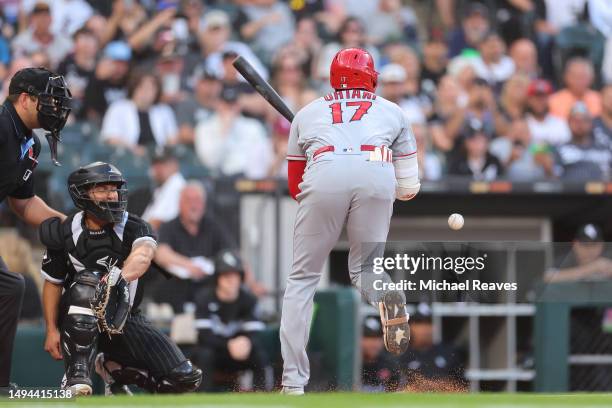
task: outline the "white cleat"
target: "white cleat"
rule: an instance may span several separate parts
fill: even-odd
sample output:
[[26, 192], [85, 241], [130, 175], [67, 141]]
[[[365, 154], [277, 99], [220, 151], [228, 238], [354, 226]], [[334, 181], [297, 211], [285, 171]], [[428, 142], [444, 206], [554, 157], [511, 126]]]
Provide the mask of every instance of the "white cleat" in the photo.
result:
[[93, 391], [91, 386], [87, 384], [75, 384], [66, 388], [72, 392], [72, 396], [78, 397], [83, 396], [88, 396], [92, 395], [92, 391]]
[[304, 389], [301, 387], [283, 387], [280, 393], [284, 395], [297, 396], [305, 395], [304, 394]]

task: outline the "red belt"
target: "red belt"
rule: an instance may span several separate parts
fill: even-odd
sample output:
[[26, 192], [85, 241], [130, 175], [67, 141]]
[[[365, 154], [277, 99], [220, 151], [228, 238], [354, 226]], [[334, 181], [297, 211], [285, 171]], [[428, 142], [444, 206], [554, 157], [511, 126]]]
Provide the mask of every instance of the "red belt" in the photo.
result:
[[[321, 147], [315, 151], [312, 157], [314, 159], [319, 155], [323, 153], [329, 152], [333, 152], [335, 151], [335, 147], [331, 145], [327, 145], [329, 146], [325, 146]], [[372, 145], [361, 145], [360, 148], [361, 151], [374, 151], [376, 147], [376, 146]]]

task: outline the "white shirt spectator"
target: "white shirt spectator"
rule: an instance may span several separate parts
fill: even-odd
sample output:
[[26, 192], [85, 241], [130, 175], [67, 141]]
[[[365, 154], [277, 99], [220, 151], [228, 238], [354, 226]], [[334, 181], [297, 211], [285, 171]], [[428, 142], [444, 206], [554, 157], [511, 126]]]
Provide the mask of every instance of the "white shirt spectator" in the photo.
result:
[[568, 26], [574, 25], [577, 21], [577, 17], [582, 13], [587, 0], [544, 0], [546, 8], [546, 19], [548, 23], [560, 30]]
[[51, 43], [47, 44], [42, 44], [35, 39], [31, 29], [27, 29], [13, 39], [11, 45], [14, 55], [18, 57], [41, 51], [47, 55], [51, 64], [51, 69], [55, 70], [60, 62], [72, 51], [73, 47], [72, 40], [65, 36], [58, 34], [54, 34]]
[[[55, 0], [51, 1], [45, 1], [50, 7], [52, 20], [51, 31], [55, 33], [59, 33], [70, 36], [80, 28], [84, 26], [87, 21], [94, 13], [92, 7], [84, 0]], [[34, 8], [35, 4], [41, 2], [40, 0], [23, 0], [22, 5], [22, 10], [28, 14]]]
[[[206, 70], [221, 79], [224, 75], [224, 71], [222, 57], [224, 52], [232, 51], [241, 56], [250, 63], [257, 72], [267, 81], [269, 77], [268, 71], [257, 56], [253, 52], [248, 45], [240, 42], [233, 42], [231, 41], [224, 44], [222, 51], [213, 53], [206, 57], [205, 64]], [[237, 77], [242, 81], [247, 81], [240, 75]]]
[[[102, 125], [101, 134], [101, 139], [104, 140], [120, 137], [122, 141], [129, 145], [134, 146], [138, 144], [140, 133], [140, 126], [137, 108], [133, 101], [127, 99], [123, 99], [112, 103], [105, 114]], [[174, 113], [168, 105], [160, 103], [152, 106], [149, 110], [149, 118], [152, 131], [158, 146], [162, 146], [177, 135], [178, 129]]]
[[224, 175], [233, 175], [243, 173], [247, 178], [258, 179], [265, 178], [273, 157], [273, 149], [271, 143], [266, 134], [265, 128], [256, 120], [240, 116], [236, 117], [230, 128], [224, 135], [223, 126], [219, 118], [215, 113], [210, 119], [200, 123], [195, 130], [195, 146], [196, 152], [203, 164], [213, 170], [219, 171]]
[[571, 133], [567, 123], [563, 120], [549, 114], [541, 121], [537, 120], [533, 115], [527, 115], [527, 122], [532, 138], [532, 143], [546, 143], [553, 146], [557, 146], [569, 142], [571, 138]]
[[148, 205], [143, 214], [142, 219], [148, 222], [152, 220], [158, 220], [162, 222], [167, 222], [177, 217], [179, 212], [179, 195], [186, 183], [185, 179], [179, 171], [166, 180], [165, 183], [155, 189], [153, 193], [152, 201]]
[[508, 56], [504, 55], [497, 63], [488, 65], [479, 57], [472, 59], [471, 61], [477, 76], [486, 80], [491, 84], [504, 82], [515, 72], [515, 66], [513, 60]]

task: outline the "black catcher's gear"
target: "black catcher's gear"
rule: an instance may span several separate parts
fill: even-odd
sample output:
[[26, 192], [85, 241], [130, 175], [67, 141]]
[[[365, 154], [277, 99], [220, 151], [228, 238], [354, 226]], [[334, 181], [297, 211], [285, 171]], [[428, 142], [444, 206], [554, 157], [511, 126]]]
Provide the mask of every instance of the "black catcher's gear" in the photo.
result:
[[76, 384], [86, 384], [91, 386], [91, 372], [97, 349], [98, 330], [97, 323], [90, 306], [90, 300], [94, 295], [99, 279], [99, 275], [97, 271], [85, 269], [77, 274], [74, 281], [69, 290], [70, 305], [62, 323], [60, 336], [66, 375], [66, 386], [69, 387]]
[[91, 307], [96, 318], [101, 332], [105, 333], [110, 336], [116, 334], [121, 334], [125, 323], [128, 317], [130, 309], [130, 296], [127, 283], [121, 276], [115, 285], [111, 285], [108, 278], [110, 274], [106, 274], [100, 281], [96, 289], [95, 294], [91, 302]]
[[[199, 387], [202, 380], [202, 371], [198, 368], [194, 367], [188, 359], [172, 370], [166, 375], [160, 378], [154, 378], [145, 370], [127, 366], [123, 366], [111, 372], [103, 362], [100, 368], [109, 374], [104, 376], [106, 382], [110, 381], [107, 377], [112, 377], [112, 384], [119, 385], [136, 385], [141, 388], [153, 393], [182, 393], [195, 391]], [[118, 363], [113, 361], [114, 365], [119, 365]]]
[[71, 93], [62, 75], [57, 75], [44, 68], [26, 68], [19, 71], [14, 75], [9, 86], [9, 94], [14, 95], [22, 93], [27, 93], [38, 98], [37, 104], [38, 120], [41, 127], [49, 132], [46, 137], [50, 147], [52, 159], [55, 165], [60, 165], [57, 159], [57, 144], [61, 141], [60, 132], [65, 125], [71, 111], [70, 104], [72, 97]]
[[[92, 215], [101, 220], [113, 223], [118, 223], [122, 221], [125, 215], [127, 204], [127, 183], [121, 172], [112, 164], [101, 162], [95, 162], [78, 169], [70, 174], [68, 180], [68, 187], [70, 195], [76, 207]], [[88, 191], [97, 185], [110, 183], [117, 185], [118, 201], [96, 201], [90, 198]]]

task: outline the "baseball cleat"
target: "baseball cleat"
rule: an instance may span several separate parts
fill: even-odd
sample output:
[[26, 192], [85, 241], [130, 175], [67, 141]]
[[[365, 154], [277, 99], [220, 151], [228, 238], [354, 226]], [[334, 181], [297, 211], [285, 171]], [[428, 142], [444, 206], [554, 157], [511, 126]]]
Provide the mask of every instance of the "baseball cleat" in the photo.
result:
[[100, 353], [96, 356], [95, 363], [95, 370], [98, 375], [103, 379], [105, 386], [105, 396], [120, 395], [133, 395], [133, 394], [127, 385], [124, 385], [116, 382], [107, 368], [106, 369], [104, 354]]
[[304, 394], [304, 389], [301, 387], [283, 387], [280, 393], [284, 395], [297, 396], [305, 395]]
[[72, 394], [72, 396], [80, 397], [81, 396], [88, 396], [92, 395], [92, 388], [90, 385], [86, 384], [74, 384], [72, 385], [67, 387], [67, 389], [71, 390]]
[[410, 335], [409, 318], [401, 292], [396, 291], [385, 293], [382, 303], [378, 303], [383, 331], [383, 336], [385, 348], [391, 353], [395, 355], [401, 355], [407, 350], [409, 343]]

